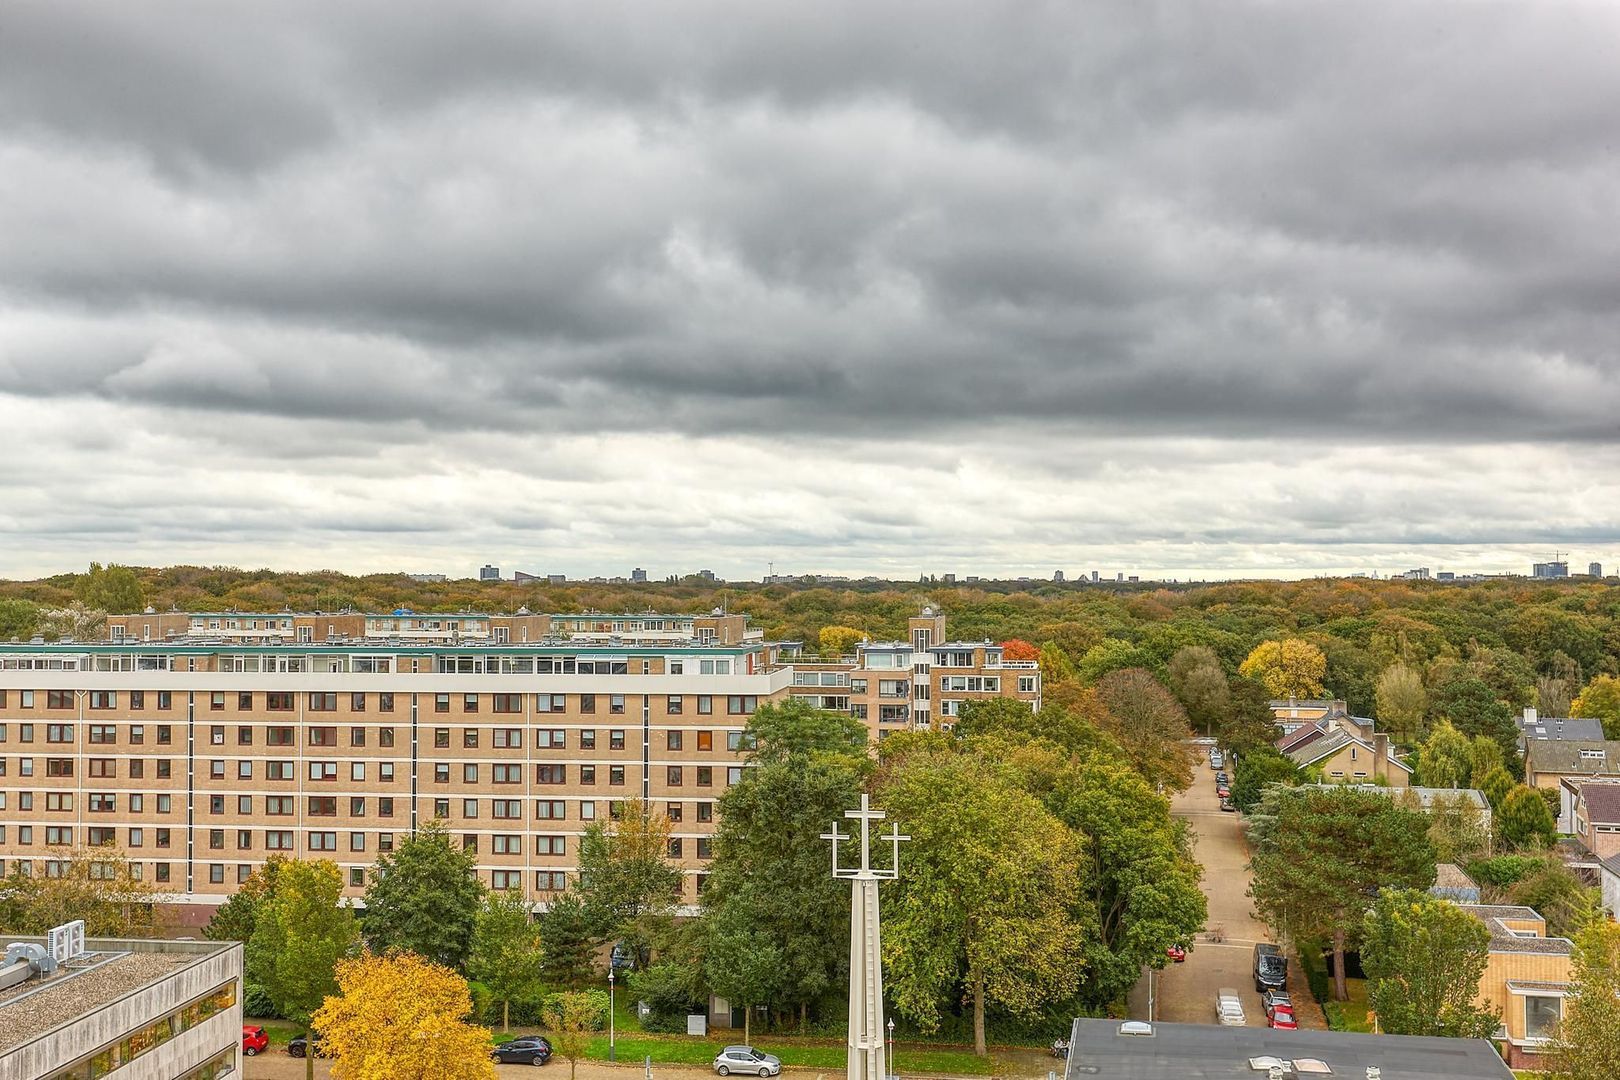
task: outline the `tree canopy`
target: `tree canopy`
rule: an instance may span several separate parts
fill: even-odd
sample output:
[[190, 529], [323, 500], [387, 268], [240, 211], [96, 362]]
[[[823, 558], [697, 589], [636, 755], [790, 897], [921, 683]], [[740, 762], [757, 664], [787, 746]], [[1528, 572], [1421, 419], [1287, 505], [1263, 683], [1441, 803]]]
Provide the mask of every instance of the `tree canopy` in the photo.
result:
[[1383, 1030], [1391, 1034], [1486, 1039], [1500, 1022], [1495, 1010], [1476, 1004], [1480, 982], [1489, 958], [1490, 933], [1482, 922], [1452, 903], [1413, 889], [1384, 889], [1363, 920], [1360, 957], [1369, 981], [1368, 1003], [1377, 1014]]
[[660, 936], [666, 932], [681, 892], [682, 872], [669, 861], [670, 822], [662, 812], [653, 811], [640, 800], [628, 800], [619, 805], [616, 819], [591, 823], [579, 843], [579, 873], [576, 888], [585, 917], [599, 941], [622, 941], [632, 951], [635, 967], [645, 967]]
[[[379, 955], [368, 953], [338, 961], [335, 972], [336, 993], [327, 997], [310, 1022], [334, 1058], [333, 1075], [341, 1080], [492, 1080], [497, 1074], [490, 1057], [490, 1031], [467, 1021], [472, 1007], [467, 980], [446, 967], [432, 963], [409, 951]], [[314, 1054], [305, 1059], [312, 1066]]]
[[454, 970], [462, 970], [473, 942], [474, 926], [486, 891], [477, 875], [477, 853], [453, 842], [441, 822], [429, 819], [416, 833], [404, 837], [393, 851], [379, 855], [365, 893], [367, 915], [363, 927], [367, 943], [375, 952], [403, 948]]
[[1327, 661], [1321, 647], [1295, 637], [1281, 640], [1268, 640], [1256, 645], [1240, 666], [1240, 674], [1259, 678], [1274, 697], [1296, 699], [1321, 698], [1326, 692], [1322, 681], [1327, 669]]

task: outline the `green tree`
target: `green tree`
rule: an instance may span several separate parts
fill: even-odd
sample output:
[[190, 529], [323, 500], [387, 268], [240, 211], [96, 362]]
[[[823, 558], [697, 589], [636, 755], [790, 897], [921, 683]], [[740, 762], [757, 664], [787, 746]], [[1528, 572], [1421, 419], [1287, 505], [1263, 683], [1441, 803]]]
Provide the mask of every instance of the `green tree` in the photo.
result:
[[779, 952], [772, 996], [727, 997], [746, 1004], [777, 1004], [798, 1009], [803, 1021], [809, 1008], [847, 980], [849, 899], [848, 884], [831, 878], [823, 833], [859, 800], [865, 758], [795, 755], [745, 771], [743, 780], [727, 789], [720, 801], [714, 856], [703, 900], [718, 935], [724, 927], [724, 945], [710, 955], [710, 969], [727, 985], [757, 986], [745, 957], [730, 945], [742, 940], [744, 930], [763, 935]]
[[[263, 989], [279, 1014], [305, 1026], [329, 994], [337, 993], [335, 970], [338, 961], [354, 953], [360, 934], [352, 909], [342, 899], [342, 875], [335, 862], [321, 861], [289, 861], [278, 872], [274, 889], [258, 910], [253, 935], [245, 947], [245, 978]], [[313, 1054], [306, 1057], [306, 1077], [313, 1078]]]
[[26, 641], [36, 633], [40, 620], [40, 609], [36, 604], [20, 599], [0, 598], [0, 642], [15, 639]]
[[711, 990], [729, 1001], [743, 1006], [745, 1018], [744, 1043], [751, 1043], [751, 1018], [756, 1006], [769, 1005], [778, 1000], [783, 988], [784, 967], [789, 954], [771, 934], [748, 922], [747, 913], [737, 908], [730, 908], [717, 914], [710, 922], [704, 972]]
[[[1080, 659], [1077, 672], [1072, 667], [1065, 673], [1060, 673], [1060, 677], [1072, 678], [1076, 675], [1088, 685], [1093, 685], [1110, 672], [1143, 666], [1151, 662], [1151, 658], [1129, 642], [1114, 638], [1107, 638], [1086, 651]], [[1047, 648], [1043, 646], [1043, 679], [1059, 681], [1047, 676], [1045, 665]], [[1053, 651], [1062, 654], [1049, 643]]]
[[1497, 766], [1478, 779], [1476, 786], [1487, 799], [1492, 808], [1493, 814], [1499, 811], [1503, 801], [1515, 785], [1513, 778], [1504, 767]]
[[1404, 663], [1397, 663], [1388, 667], [1377, 677], [1375, 694], [1378, 723], [1397, 743], [1409, 744], [1416, 739], [1421, 730], [1428, 703], [1428, 695], [1419, 673]]
[[486, 891], [477, 874], [477, 853], [454, 844], [441, 821], [429, 820], [414, 834], [403, 839], [392, 852], [379, 856], [365, 893], [366, 915], [363, 927], [368, 946], [377, 953], [403, 948], [456, 971], [463, 971], [473, 939], [474, 926]]
[[591, 823], [581, 838], [579, 848], [579, 875], [577, 889], [587, 917], [599, 940], [620, 940], [633, 952], [635, 967], [642, 968], [649, 962], [654, 942], [667, 931], [680, 895], [683, 874], [667, 858], [670, 827], [666, 815], [653, 812], [638, 799], [622, 802], [617, 820]]
[[1234, 763], [1231, 790], [1232, 801], [1242, 813], [1248, 814], [1253, 811], [1267, 785], [1274, 783], [1297, 785], [1305, 780], [1304, 773], [1293, 760], [1271, 747], [1265, 746], [1248, 752], [1238, 757]]
[[1620, 1076], [1620, 925], [1606, 920], [1592, 920], [1575, 939], [1572, 993], [1564, 999], [1564, 1016], [1547, 1059], [1549, 1080], [1587, 1080]]
[[138, 876], [138, 869], [121, 849], [108, 845], [99, 847], [49, 848], [45, 854], [59, 868], [56, 873], [34, 877], [16, 875], [0, 879], [0, 916], [9, 930], [41, 936], [53, 927], [78, 919], [85, 920], [88, 937], [147, 937], [152, 933], [152, 913], [156, 890], [152, 884]]
[[1106, 732], [1119, 744], [1138, 771], [1151, 782], [1176, 790], [1185, 790], [1191, 783], [1191, 766], [1185, 743], [1191, 736], [1186, 715], [1180, 704], [1159, 681], [1142, 668], [1110, 672], [1097, 683], [1096, 694], [1105, 711], [1102, 716]]
[[790, 697], [781, 701], [761, 705], [750, 718], [744, 734], [743, 744], [749, 748], [748, 760], [763, 764], [827, 754], [864, 760], [869, 739], [866, 726], [848, 714], [816, 709], [802, 699]]
[[1358, 933], [1370, 899], [1380, 888], [1428, 888], [1435, 878], [1434, 852], [1427, 835], [1430, 823], [1427, 815], [1396, 804], [1387, 794], [1348, 787], [1308, 788], [1268, 787], [1251, 824], [1253, 882], [1250, 891], [1257, 910], [1270, 925], [1298, 941], [1327, 936], [1333, 949], [1336, 1000], [1347, 1000], [1343, 955]]
[[1441, 720], [1434, 725], [1428, 737], [1419, 749], [1416, 772], [1422, 786], [1440, 788], [1462, 788], [1468, 786], [1473, 774], [1474, 757], [1471, 741], [1446, 720]]
[[1539, 715], [1546, 717], [1560, 717], [1572, 715], [1573, 699], [1575, 695], [1572, 683], [1568, 679], [1553, 675], [1542, 675], [1537, 678], [1536, 689], [1536, 705]]
[[1602, 722], [1606, 739], [1620, 739], [1620, 678], [1610, 675], [1599, 675], [1584, 687], [1570, 706], [1571, 716], [1598, 719]]
[[885, 904], [884, 958], [889, 972], [888, 989], [897, 1008], [927, 1031], [937, 1028], [942, 1007], [965, 998], [972, 1006], [976, 1053], [986, 1055], [985, 1009], [992, 1004], [1024, 1016], [1075, 991], [1086, 930], [1074, 915], [1083, 885], [1076, 871], [1082, 855], [1070, 830], [1043, 808], [1033, 796], [1003, 779], [995, 768], [971, 755], [915, 754], [887, 775], [879, 797], [891, 817], [914, 838], [905, 854], [905, 873], [891, 885]]
[[1390, 1034], [1484, 1039], [1489, 1037], [1499, 1023], [1495, 1010], [1476, 1004], [1479, 984], [1489, 958], [1490, 933], [1482, 922], [1450, 902], [1410, 889], [1384, 889], [1364, 918], [1360, 957], [1369, 982], [1368, 1003], [1377, 1014], [1382, 1028]]
[[1226, 716], [1231, 703], [1228, 679], [1214, 650], [1206, 646], [1191, 645], [1182, 647], [1171, 658], [1167, 667], [1167, 680], [1195, 728], [1205, 734], [1212, 734], [1217, 724]]
[[1246, 677], [1235, 677], [1229, 680], [1229, 702], [1228, 711], [1217, 727], [1218, 741], [1223, 748], [1240, 756], [1252, 750], [1272, 747], [1281, 734], [1271, 707], [1269, 692], [1259, 680]]
[[538, 921], [538, 932], [541, 946], [543, 978], [549, 982], [579, 990], [591, 981], [595, 973], [595, 930], [584, 902], [576, 891], [570, 890], [554, 899]]
[[1430, 820], [1429, 838], [1434, 848], [1437, 862], [1462, 864], [1488, 851], [1490, 844], [1490, 835], [1484, 813], [1471, 797], [1459, 791], [1456, 795], [1436, 795], [1428, 809]]
[[1069, 656], [1054, 642], [1048, 641], [1041, 646], [1037, 660], [1044, 681], [1049, 685], [1077, 678], [1077, 671]]
[[543, 956], [537, 928], [531, 920], [528, 905], [518, 890], [496, 890], [487, 895], [475, 921], [471, 949], [466, 962], [469, 975], [485, 985], [502, 1006], [502, 1031], [510, 1031], [509, 1008], [511, 1001], [525, 999], [537, 993], [541, 985]]
[[1470, 738], [1483, 735], [1497, 742], [1502, 748], [1503, 756], [1508, 768], [1516, 777], [1522, 775], [1522, 762], [1517, 747], [1519, 732], [1513, 717], [1513, 711], [1485, 681], [1474, 677], [1463, 677], [1444, 684], [1433, 695], [1433, 711], [1438, 715], [1449, 719], [1459, 731]]
[[1509, 847], [1516, 850], [1548, 847], [1557, 839], [1556, 822], [1545, 801], [1538, 792], [1521, 784], [1515, 787], [1504, 799], [1495, 820], [1499, 837]]
[[1326, 692], [1321, 681], [1326, 672], [1326, 658], [1319, 647], [1301, 638], [1264, 641], [1254, 648], [1240, 666], [1240, 674], [1259, 678], [1275, 698], [1299, 699], [1321, 698]]
[[1470, 751], [1471, 762], [1470, 783], [1477, 788], [1479, 783], [1492, 772], [1499, 769], [1505, 770], [1504, 760], [1500, 745], [1486, 736], [1475, 736], [1471, 742]]
[[1548, 934], [1572, 939], [1593, 919], [1600, 915], [1601, 902], [1598, 890], [1588, 887], [1556, 854], [1547, 854], [1537, 858], [1533, 867], [1509, 887], [1508, 898], [1511, 903], [1532, 907], [1547, 920]]
[[249, 876], [226, 901], [217, 908], [204, 929], [204, 936], [211, 940], [233, 940], [247, 942], [252, 938], [260, 906], [273, 893], [278, 872], [292, 860], [277, 853], [271, 853], [261, 866], [254, 869]]
[[115, 614], [126, 614], [140, 612], [145, 604], [138, 578], [130, 568], [117, 565], [105, 566], [92, 561], [87, 572], [78, 582], [75, 588], [75, 596], [88, 607]]
[[588, 992], [572, 991], [553, 996], [545, 1012], [545, 1021], [555, 1052], [570, 1062], [570, 1080], [574, 1080], [578, 1061], [587, 1054], [597, 1008], [595, 1000]]

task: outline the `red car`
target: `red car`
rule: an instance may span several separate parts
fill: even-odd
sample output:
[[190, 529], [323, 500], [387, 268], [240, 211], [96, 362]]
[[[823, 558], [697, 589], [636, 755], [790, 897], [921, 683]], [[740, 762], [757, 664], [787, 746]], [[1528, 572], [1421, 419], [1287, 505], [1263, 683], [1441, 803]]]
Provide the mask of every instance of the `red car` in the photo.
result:
[[1176, 945], [1167, 946], [1166, 954], [1173, 962], [1180, 963], [1185, 961], [1186, 957], [1186, 951], [1183, 947]]
[[1271, 1028], [1289, 1030], [1296, 1030], [1298, 1026], [1295, 1016], [1290, 1009], [1278, 1007], [1271, 1012], [1267, 1023]]
[[1217, 789], [1217, 796], [1221, 799], [1226, 799], [1230, 797], [1230, 789], [1224, 785], [1219, 786]]
[[258, 1026], [243, 1024], [242, 1029], [242, 1050], [245, 1056], [253, 1056], [266, 1050], [269, 1044], [268, 1035], [264, 1028]]

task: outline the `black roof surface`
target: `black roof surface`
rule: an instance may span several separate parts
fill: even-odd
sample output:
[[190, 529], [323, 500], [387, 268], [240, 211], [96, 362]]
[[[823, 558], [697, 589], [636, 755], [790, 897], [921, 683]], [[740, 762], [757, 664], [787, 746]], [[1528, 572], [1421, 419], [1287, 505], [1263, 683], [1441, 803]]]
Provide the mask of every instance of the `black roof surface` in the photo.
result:
[[1512, 1080], [1513, 1075], [1489, 1041], [1317, 1031], [1175, 1023], [1153, 1023], [1151, 1036], [1119, 1035], [1121, 1021], [1083, 1018], [1075, 1020], [1064, 1080], [1261, 1080], [1267, 1080], [1267, 1068], [1251, 1066], [1251, 1058], [1273, 1057], [1286, 1064], [1309, 1057], [1324, 1062], [1330, 1071], [1284, 1071], [1289, 1080], [1314, 1080], [1318, 1077], [1365, 1080], [1367, 1067], [1377, 1065], [1384, 1080]]

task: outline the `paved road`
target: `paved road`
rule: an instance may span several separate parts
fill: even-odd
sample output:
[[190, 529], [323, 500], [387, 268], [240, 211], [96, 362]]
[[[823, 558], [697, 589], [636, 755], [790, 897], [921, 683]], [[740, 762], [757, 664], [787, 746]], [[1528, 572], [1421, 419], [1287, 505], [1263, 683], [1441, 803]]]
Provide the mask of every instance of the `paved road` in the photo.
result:
[[[244, 1080], [303, 1080], [305, 1073], [305, 1060], [292, 1058], [279, 1048], [263, 1055], [244, 1059]], [[564, 1059], [559, 1058], [542, 1067], [502, 1064], [497, 1066], [497, 1074], [504, 1080], [526, 1077], [530, 1080], [567, 1080], [570, 1064]], [[640, 1080], [642, 1073], [641, 1065], [609, 1065], [604, 1063], [580, 1062], [577, 1067], [576, 1080]], [[654, 1080], [718, 1080], [708, 1068], [654, 1065], [653, 1070]], [[330, 1080], [330, 1063], [323, 1059], [316, 1059], [314, 1076], [319, 1080]], [[793, 1070], [804, 1080], [816, 1080], [817, 1073], [809, 1070]]]
[[[1205, 868], [1202, 883], [1208, 906], [1207, 931], [1195, 945], [1184, 963], [1171, 965], [1156, 976], [1155, 1016], [1162, 1021], [1215, 1023], [1214, 1004], [1218, 989], [1229, 987], [1238, 990], [1248, 1026], [1265, 1026], [1266, 1020], [1252, 977], [1254, 943], [1273, 940], [1266, 926], [1254, 917], [1249, 896], [1248, 852], [1239, 815], [1220, 811], [1213, 778], [1203, 749], [1198, 751], [1192, 788], [1174, 798], [1171, 813], [1188, 821], [1196, 834], [1195, 854]], [[1320, 1009], [1311, 999], [1297, 963], [1290, 961], [1290, 984], [1302, 1028], [1326, 1028]], [[1148, 1014], [1147, 979], [1137, 985], [1130, 998], [1132, 1018], [1146, 1019]]]

